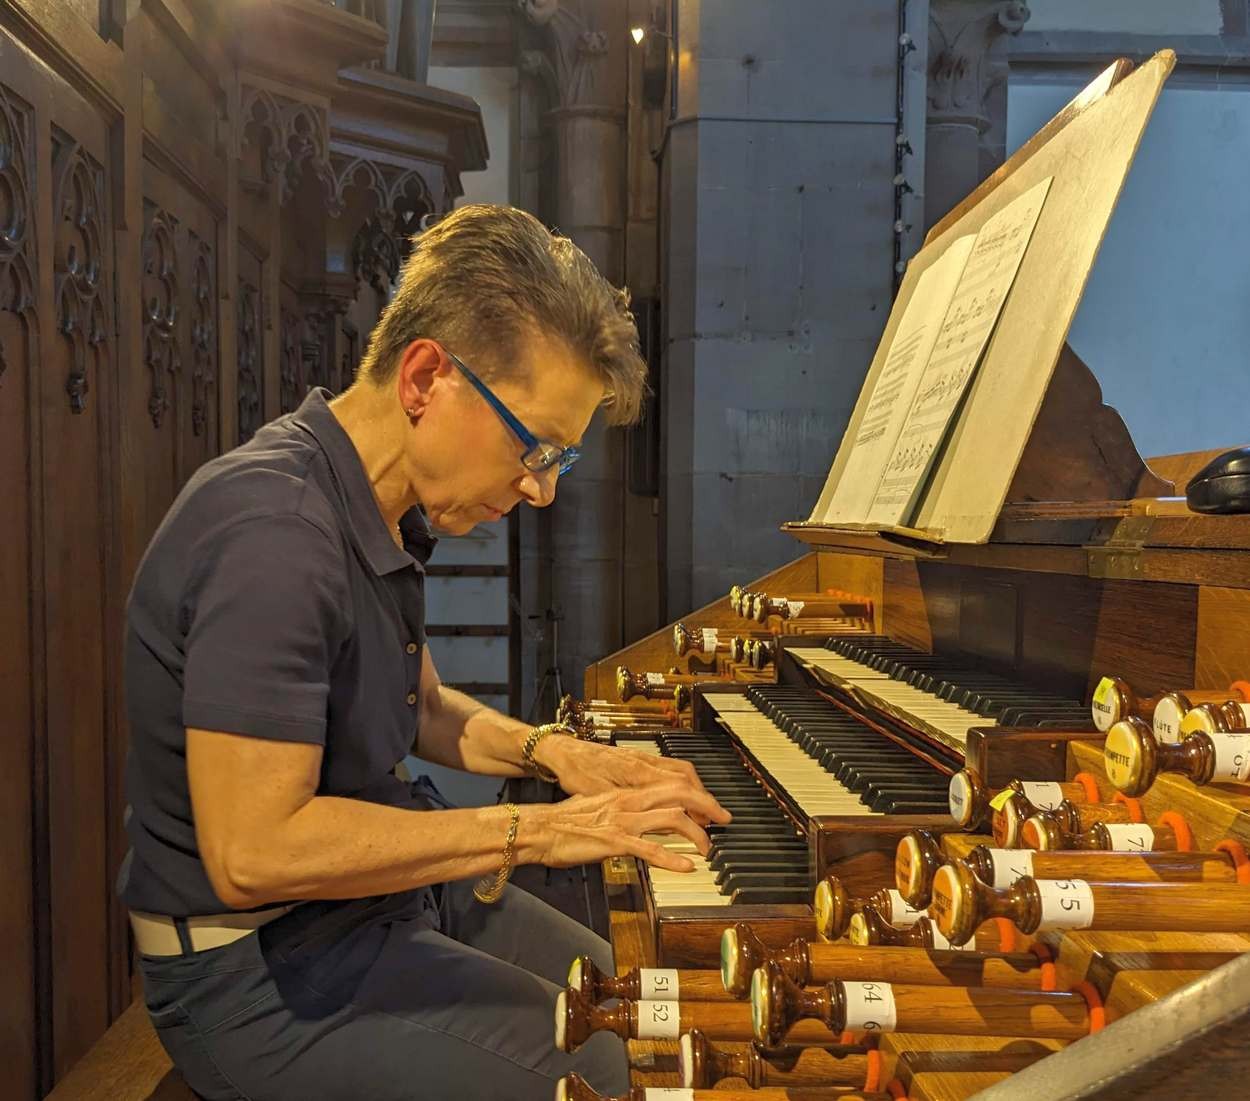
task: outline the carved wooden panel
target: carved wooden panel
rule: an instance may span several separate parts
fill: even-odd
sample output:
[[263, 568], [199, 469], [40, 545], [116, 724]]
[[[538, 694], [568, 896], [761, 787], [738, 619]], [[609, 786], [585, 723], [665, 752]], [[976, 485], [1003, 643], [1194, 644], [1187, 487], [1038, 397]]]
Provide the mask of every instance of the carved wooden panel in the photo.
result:
[[53, 78], [51, 131], [52, 269], [56, 334], [42, 345], [42, 466], [45, 566], [44, 583], [48, 829], [46, 869], [50, 926], [52, 1066], [58, 1077], [89, 1047], [109, 1021], [111, 869], [108, 855], [109, 815], [116, 810], [104, 779], [110, 772], [110, 650], [100, 640], [114, 638], [105, 614], [110, 580], [106, 567], [112, 509], [108, 420], [116, 395], [112, 285], [114, 277], [107, 121], [66, 85]]
[[219, 349], [216, 276], [217, 256], [213, 241], [189, 229], [186, 242], [186, 262], [190, 276], [187, 319], [191, 357], [190, 380], [190, 431], [188, 466], [192, 470], [217, 452], [218, 425], [217, 388]]
[[30, 458], [37, 439], [38, 352], [36, 218], [34, 198], [42, 180], [35, 163], [35, 113], [29, 102], [0, 84], [0, 493], [9, 521], [8, 535], [0, 541], [0, 648], [0, 699], [3, 703], [6, 729], [17, 736], [0, 739], [0, 867], [5, 869], [5, 888], [0, 896], [0, 1062], [5, 1068], [5, 1088], [17, 1098], [35, 1096], [36, 1068], [32, 1055], [39, 1047], [35, 1000], [34, 822], [35, 731], [39, 726], [41, 666], [32, 650], [37, 646], [31, 594], [36, 588], [39, 555], [34, 527], [38, 504], [31, 491]]
[[93, 379], [104, 360], [107, 330], [102, 258], [105, 248], [104, 168], [82, 150], [71, 136], [61, 131], [53, 137], [54, 281], [57, 323], [68, 357], [64, 386], [72, 413], [85, 413]]
[[[217, 219], [185, 182], [146, 160], [143, 164], [144, 224], [140, 258], [140, 299], [146, 424], [133, 423], [135, 445], [143, 451], [145, 472], [142, 487], [130, 487], [142, 505], [136, 509], [143, 541], [154, 531], [179, 489], [201, 464], [219, 452], [217, 390], [219, 334], [217, 291]], [[132, 401], [126, 415], [133, 421], [138, 412]]]

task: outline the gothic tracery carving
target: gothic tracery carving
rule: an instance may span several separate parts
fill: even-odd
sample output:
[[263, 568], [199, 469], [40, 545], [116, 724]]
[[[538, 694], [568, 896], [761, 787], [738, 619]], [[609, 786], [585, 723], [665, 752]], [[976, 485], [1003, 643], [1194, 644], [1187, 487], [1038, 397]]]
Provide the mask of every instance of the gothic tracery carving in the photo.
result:
[[159, 429], [172, 403], [167, 385], [176, 388], [181, 359], [177, 336], [179, 301], [179, 277], [176, 252], [177, 220], [154, 204], [145, 203], [147, 218], [142, 248], [142, 295], [144, 363], [150, 374], [148, 412], [155, 427]]
[[346, 209], [346, 192], [351, 187], [363, 187], [369, 191], [375, 203], [373, 212], [355, 233], [351, 248], [353, 271], [358, 283], [367, 283], [385, 298], [411, 248], [412, 237], [419, 231], [420, 218], [436, 209], [427, 184], [418, 170], [335, 153], [331, 156], [334, 169], [334, 191], [330, 212], [339, 217]]
[[215, 257], [211, 246], [192, 232], [190, 236], [192, 272], [191, 339], [192, 364], [191, 381], [192, 404], [191, 411], [193, 434], [201, 437], [206, 431], [211, 394], [216, 384], [216, 365], [218, 352], [214, 276]]
[[298, 406], [303, 395], [300, 384], [300, 376], [302, 361], [302, 323], [298, 314], [284, 307], [280, 310], [279, 367], [280, 391], [280, 413], [293, 412]]
[[294, 193], [305, 170], [311, 171], [331, 196], [334, 189], [333, 172], [330, 165], [328, 127], [324, 110], [311, 104], [272, 92], [268, 89], [244, 85], [241, 109], [240, 152], [255, 140], [261, 149], [263, 178], [278, 183], [280, 202], [285, 204]]
[[395, 236], [384, 227], [379, 217], [375, 215], [362, 225], [353, 239], [351, 257], [355, 276], [359, 283], [368, 283], [380, 297], [385, 298], [391, 283], [397, 278], [402, 261]]
[[89, 373], [107, 344], [108, 312], [104, 294], [103, 262], [105, 242], [105, 178], [103, 168], [69, 135], [53, 126], [54, 288], [58, 330], [71, 345], [71, 367], [65, 386], [73, 414], [85, 413], [90, 384]]
[[[36, 273], [31, 198], [35, 176], [33, 153], [33, 111], [0, 85], [0, 310], [21, 315], [33, 309]], [[5, 372], [5, 350], [0, 346], [0, 380]]]
[[241, 279], [238, 287], [237, 342], [237, 383], [239, 444], [248, 441], [262, 424], [260, 377], [262, 372], [260, 318], [260, 293], [258, 287]]

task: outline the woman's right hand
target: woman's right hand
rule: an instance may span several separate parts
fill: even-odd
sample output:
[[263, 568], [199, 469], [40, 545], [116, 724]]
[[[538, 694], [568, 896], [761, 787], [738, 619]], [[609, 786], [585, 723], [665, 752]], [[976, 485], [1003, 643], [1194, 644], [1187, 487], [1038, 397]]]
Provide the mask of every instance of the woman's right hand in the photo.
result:
[[710, 843], [707, 834], [691, 819], [691, 814], [710, 821], [727, 817], [709, 793], [680, 781], [642, 789], [622, 788], [591, 795], [577, 795], [555, 804], [530, 804], [522, 806], [517, 839], [518, 862], [543, 864], [554, 867], [569, 867], [623, 855], [636, 856], [659, 868], [682, 872], [694, 870], [692, 861], [641, 835], [662, 833], [677, 834], [693, 843], [701, 854], [707, 855]]

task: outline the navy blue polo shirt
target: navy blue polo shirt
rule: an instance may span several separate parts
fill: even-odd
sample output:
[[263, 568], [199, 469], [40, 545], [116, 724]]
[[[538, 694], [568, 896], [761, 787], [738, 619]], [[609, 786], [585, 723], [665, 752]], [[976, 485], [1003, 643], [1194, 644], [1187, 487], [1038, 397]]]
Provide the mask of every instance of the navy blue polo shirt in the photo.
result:
[[328, 392], [314, 389], [296, 412], [264, 426], [250, 442], [201, 466], [178, 496], [152, 539], [138, 570], [127, 608], [124, 675], [131, 741], [127, 764], [127, 829], [131, 846], [119, 878], [119, 892], [130, 909], [179, 916], [226, 912], [210, 884], [197, 847], [186, 772], [186, 727], [324, 746], [318, 793], [398, 805], [410, 803], [410, 787], [393, 776], [393, 768], [415, 746], [424, 630], [424, 567], [435, 542], [421, 513], [414, 507], [400, 521], [404, 550], [391, 538], [354, 445], [327, 405]]

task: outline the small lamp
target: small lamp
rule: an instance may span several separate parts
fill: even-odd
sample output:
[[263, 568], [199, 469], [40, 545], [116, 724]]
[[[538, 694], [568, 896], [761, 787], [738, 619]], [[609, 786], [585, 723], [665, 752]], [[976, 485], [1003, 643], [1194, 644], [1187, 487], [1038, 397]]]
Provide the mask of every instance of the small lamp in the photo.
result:
[[642, 98], [645, 105], [652, 107], [662, 106], [664, 102], [668, 73], [671, 62], [672, 36], [660, 27], [661, 11], [653, 7], [649, 26], [635, 25], [629, 30], [635, 45], [643, 46], [644, 51], [642, 67]]

